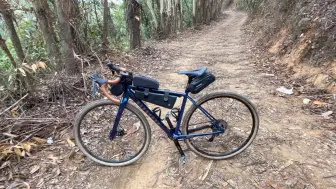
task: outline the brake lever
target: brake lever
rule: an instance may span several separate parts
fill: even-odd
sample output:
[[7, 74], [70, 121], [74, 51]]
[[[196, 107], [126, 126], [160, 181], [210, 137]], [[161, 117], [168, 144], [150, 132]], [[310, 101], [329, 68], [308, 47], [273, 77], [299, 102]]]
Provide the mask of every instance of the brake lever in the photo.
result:
[[105, 65], [110, 69], [110, 72], [111, 70], [113, 74], [115, 74], [115, 70], [113, 68], [114, 66], [112, 62], [111, 61], [107, 61], [109, 62]]
[[111, 70], [114, 75], [116, 71], [117, 74], [120, 74], [120, 72], [125, 72], [126, 70], [126, 69], [119, 66], [113, 65], [112, 61], [108, 61], [107, 65], [106, 63], [107, 66], [110, 70], [110, 72]]
[[92, 77], [90, 75], [90, 77], [92, 80], [92, 97], [95, 97], [98, 90], [97, 84], [98, 85]]

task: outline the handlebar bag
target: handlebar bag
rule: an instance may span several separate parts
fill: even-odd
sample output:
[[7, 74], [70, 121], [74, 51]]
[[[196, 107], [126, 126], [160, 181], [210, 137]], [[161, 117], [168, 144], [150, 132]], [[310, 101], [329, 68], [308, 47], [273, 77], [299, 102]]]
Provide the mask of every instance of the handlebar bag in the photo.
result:
[[123, 92], [123, 85], [121, 83], [117, 83], [119, 84], [114, 85], [113, 84], [110, 88], [111, 95], [112, 94], [115, 96], [120, 96]]
[[136, 90], [135, 93], [136, 98], [140, 100], [148, 102], [163, 107], [170, 109], [172, 109], [174, 106], [176, 102], [177, 96], [176, 96], [169, 94], [169, 91], [167, 91], [163, 94], [155, 93], [151, 92], [150, 93], [148, 88], [146, 88], [145, 91], [140, 91]]

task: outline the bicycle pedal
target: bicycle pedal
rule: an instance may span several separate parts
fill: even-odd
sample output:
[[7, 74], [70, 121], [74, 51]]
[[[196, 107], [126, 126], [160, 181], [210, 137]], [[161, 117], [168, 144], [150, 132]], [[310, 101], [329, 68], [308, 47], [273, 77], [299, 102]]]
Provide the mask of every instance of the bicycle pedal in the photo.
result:
[[182, 156], [179, 158], [179, 162], [183, 165], [185, 165], [187, 162], [187, 158], [184, 154], [184, 156]]

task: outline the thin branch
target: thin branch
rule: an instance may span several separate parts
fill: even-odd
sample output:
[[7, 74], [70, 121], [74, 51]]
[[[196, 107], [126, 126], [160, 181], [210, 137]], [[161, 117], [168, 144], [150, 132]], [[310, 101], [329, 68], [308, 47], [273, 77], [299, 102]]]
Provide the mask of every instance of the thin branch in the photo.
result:
[[28, 96], [28, 92], [27, 94], [13, 104], [9, 107], [0, 113], [0, 115], [1, 115], [7, 111], [9, 110], [16, 105], [21, 101]]

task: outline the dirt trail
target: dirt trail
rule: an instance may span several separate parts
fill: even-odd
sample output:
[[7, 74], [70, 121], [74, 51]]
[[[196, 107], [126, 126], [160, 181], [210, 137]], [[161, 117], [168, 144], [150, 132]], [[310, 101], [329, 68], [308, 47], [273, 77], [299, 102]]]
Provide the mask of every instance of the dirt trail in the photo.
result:
[[[71, 174], [64, 174], [62, 179], [67, 187], [80, 188], [120, 188], [124, 189], [167, 188], [313, 188], [336, 188], [336, 156], [335, 133], [324, 128], [332, 127], [331, 123], [326, 123], [318, 116], [308, 115], [301, 110], [302, 99], [294, 97], [279, 97], [273, 93], [278, 86], [271, 85], [268, 78], [259, 73], [250, 58], [249, 45], [244, 41], [242, 27], [247, 18], [246, 14], [238, 12], [227, 12], [226, 18], [190, 36], [183, 36], [176, 40], [168, 42], [160, 42], [154, 46], [163, 52], [160, 59], [152, 60], [156, 66], [163, 61], [170, 62], [169, 66], [152, 72], [155, 78], [159, 80], [162, 87], [181, 91], [186, 84], [187, 78], [176, 74], [179, 70], [194, 69], [204, 65], [217, 76], [217, 82], [197, 96], [213, 91], [225, 90], [243, 94], [252, 100], [257, 107], [260, 114], [260, 130], [257, 137], [252, 146], [240, 155], [228, 160], [220, 161], [211, 161], [197, 156], [190, 151], [186, 151], [188, 159], [187, 165], [180, 165], [178, 161], [179, 155], [173, 144], [158, 127], [151, 123], [153, 136], [150, 149], [144, 157], [135, 164], [125, 167], [118, 168], [102, 167], [87, 162]], [[206, 167], [211, 164], [211, 168], [204, 180], [200, 179], [206, 174]]]

